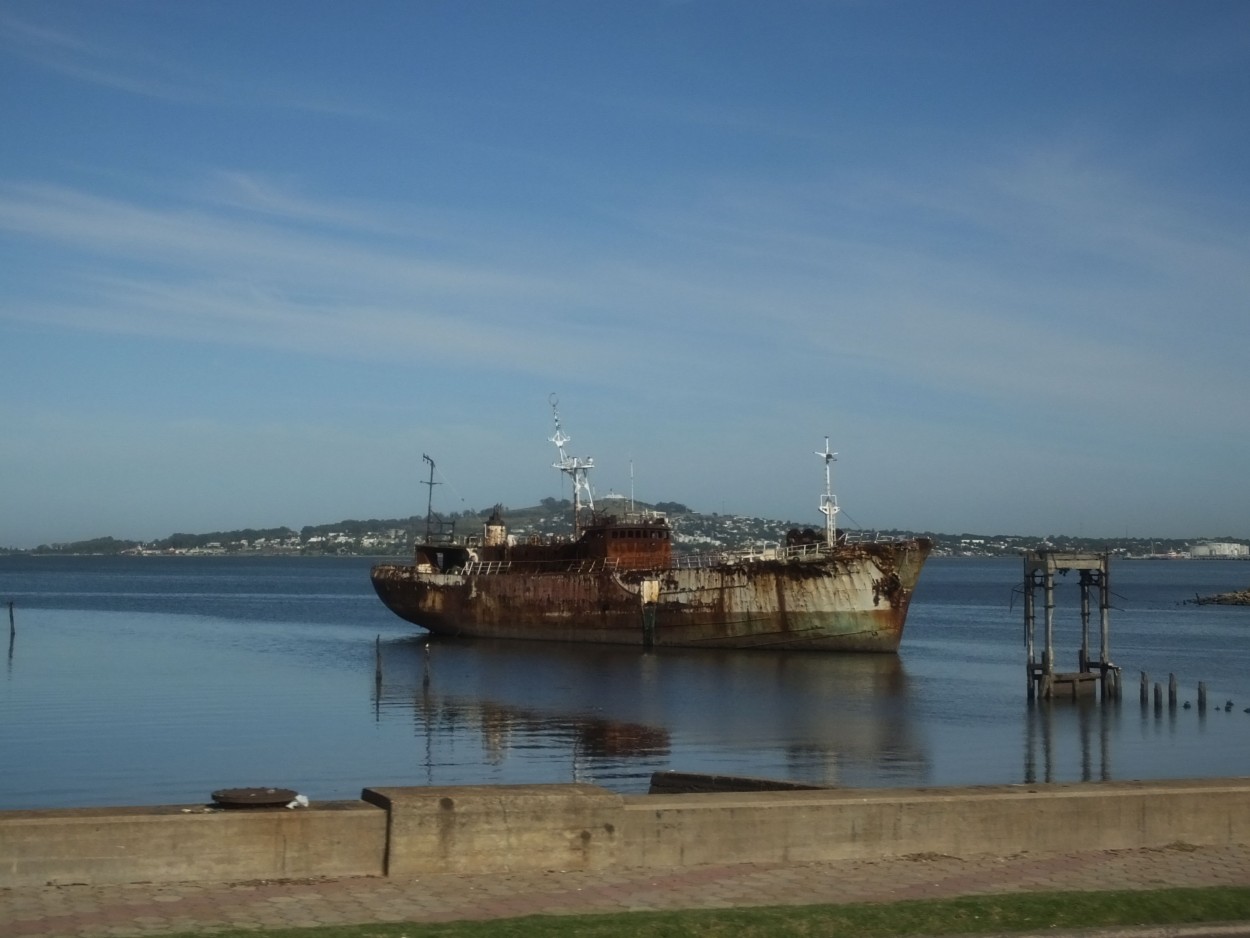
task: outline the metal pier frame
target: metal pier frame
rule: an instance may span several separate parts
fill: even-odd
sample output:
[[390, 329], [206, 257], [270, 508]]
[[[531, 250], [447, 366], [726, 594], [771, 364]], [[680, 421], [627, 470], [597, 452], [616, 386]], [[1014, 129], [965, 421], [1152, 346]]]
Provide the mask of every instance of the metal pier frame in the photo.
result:
[[[1024, 608], [1028, 690], [1029, 699], [1075, 698], [1092, 694], [1100, 686], [1103, 700], [1120, 699], [1120, 668], [1111, 662], [1109, 648], [1110, 612], [1109, 553], [1037, 550], [1024, 553]], [[1081, 634], [1078, 668], [1075, 672], [1056, 672], [1054, 646], [1054, 589], [1056, 572], [1065, 575], [1071, 570], [1079, 573]], [[1091, 591], [1095, 586], [1099, 591], [1100, 645], [1097, 661], [1090, 658]], [[1035, 592], [1039, 587], [1043, 590], [1045, 617], [1044, 647], [1039, 650], [1036, 643]]]

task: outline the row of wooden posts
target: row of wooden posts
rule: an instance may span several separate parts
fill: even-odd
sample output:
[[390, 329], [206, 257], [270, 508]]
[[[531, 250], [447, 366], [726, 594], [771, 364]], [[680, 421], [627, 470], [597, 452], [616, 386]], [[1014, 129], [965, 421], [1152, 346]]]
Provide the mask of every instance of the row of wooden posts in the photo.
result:
[[[1151, 699], [1151, 686], [1149, 675], [1143, 671], [1140, 675], [1140, 703], [1143, 708], [1149, 706]], [[1167, 701], [1169, 709], [1176, 709], [1178, 701], [1178, 682], [1175, 674], [1170, 672], [1167, 688]], [[1197, 686], [1197, 708], [1201, 713], [1207, 709], [1207, 688], [1205, 682], [1199, 682]], [[1156, 681], [1153, 685], [1153, 702], [1155, 711], [1161, 711], [1163, 706], [1163, 686]]]

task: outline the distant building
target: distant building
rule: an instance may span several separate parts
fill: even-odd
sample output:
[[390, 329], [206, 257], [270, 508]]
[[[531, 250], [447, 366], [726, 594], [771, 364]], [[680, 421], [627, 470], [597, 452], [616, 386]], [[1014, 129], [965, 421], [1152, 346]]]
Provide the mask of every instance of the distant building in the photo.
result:
[[1194, 545], [1190, 549], [1190, 557], [1195, 558], [1220, 559], [1250, 559], [1250, 546], [1233, 542], [1206, 542]]

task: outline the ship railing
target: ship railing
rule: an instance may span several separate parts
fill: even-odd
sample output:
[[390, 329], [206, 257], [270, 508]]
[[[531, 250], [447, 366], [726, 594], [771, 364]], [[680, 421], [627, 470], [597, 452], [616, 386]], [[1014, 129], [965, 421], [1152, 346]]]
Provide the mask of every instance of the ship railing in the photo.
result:
[[720, 562], [722, 554], [696, 553], [690, 554], [674, 554], [671, 561], [673, 567], [690, 569], [712, 566]]
[[783, 547], [784, 559], [804, 559], [813, 558], [829, 552], [828, 546], [823, 543], [804, 543]]
[[[781, 543], [770, 543], [742, 549], [693, 553], [673, 556], [672, 566], [680, 568], [700, 568], [766, 561], [781, 561], [814, 559], [830, 553], [830, 548], [822, 540], [808, 543], [788, 545]], [[839, 544], [857, 544], [888, 543], [909, 540], [904, 536], [885, 535], [875, 531], [841, 531], [839, 535]]]
[[911, 540], [910, 536], [900, 535], [888, 535], [875, 531], [841, 531], [839, 537], [847, 543], [887, 543]]
[[744, 549], [684, 555], [674, 558], [673, 565], [678, 567], [695, 568], [773, 561], [785, 561], [815, 559], [830, 552], [824, 543], [813, 543], [790, 545], [779, 543], [770, 543]]
[[678, 555], [673, 558], [672, 565], [681, 568], [699, 568], [782, 559], [786, 559], [788, 549], [780, 544], [769, 544], [744, 549], [706, 552]]
[[501, 573], [509, 570], [512, 566], [511, 561], [469, 561], [463, 567], [461, 572], [465, 575], [483, 575]]
[[460, 569], [463, 575], [489, 575], [510, 572], [530, 571], [536, 573], [552, 572], [595, 573], [607, 570], [615, 570], [619, 568], [619, 561], [616, 557], [607, 559], [586, 559], [570, 563], [566, 561], [469, 561]]
[[580, 561], [575, 568], [575, 572], [582, 573], [597, 573], [606, 570], [615, 570], [619, 568], [619, 558], [603, 558], [601, 559], [588, 559]]

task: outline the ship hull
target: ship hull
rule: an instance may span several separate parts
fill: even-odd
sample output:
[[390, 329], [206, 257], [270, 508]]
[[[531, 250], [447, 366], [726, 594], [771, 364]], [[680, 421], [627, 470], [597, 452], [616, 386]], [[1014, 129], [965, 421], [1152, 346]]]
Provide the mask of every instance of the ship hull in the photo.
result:
[[848, 545], [801, 559], [751, 559], [700, 567], [544, 572], [424, 572], [411, 565], [380, 564], [373, 569], [371, 580], [380, 598], [397, 615], [436, 634], [509, 639], [689, 647], [776, 648], [855, 652], [896, 652], [901, 640], [911, 595], [931, 545], [925, 539]]

